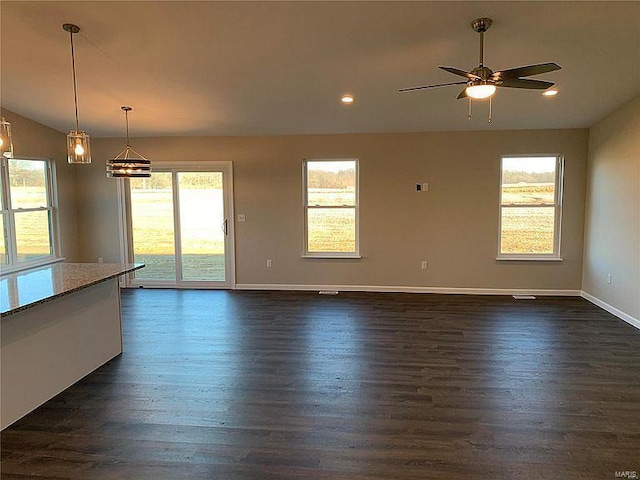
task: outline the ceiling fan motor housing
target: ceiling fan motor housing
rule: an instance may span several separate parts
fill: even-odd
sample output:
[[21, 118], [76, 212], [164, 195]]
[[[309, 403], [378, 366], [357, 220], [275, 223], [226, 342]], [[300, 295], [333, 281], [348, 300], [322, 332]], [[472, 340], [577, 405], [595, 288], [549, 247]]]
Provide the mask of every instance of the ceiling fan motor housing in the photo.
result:
[[493, 71], [489, 68], [484, 66], [481, 66], [474, 68], [470, 73], [478, 77], [483, 81], [488, 81], [493, 74]]

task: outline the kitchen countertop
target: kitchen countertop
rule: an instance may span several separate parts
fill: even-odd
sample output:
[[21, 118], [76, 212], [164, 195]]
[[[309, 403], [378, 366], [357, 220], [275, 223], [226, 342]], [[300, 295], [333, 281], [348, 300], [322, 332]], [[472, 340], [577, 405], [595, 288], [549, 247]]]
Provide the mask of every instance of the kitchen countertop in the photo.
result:
[[27, 309], [31, 307], [111, 279], [144, 267], [144, 264], [78, 263], [56, 263], [49, 265], [35, 268], [0, 276], [0, 316], [4, 317]]

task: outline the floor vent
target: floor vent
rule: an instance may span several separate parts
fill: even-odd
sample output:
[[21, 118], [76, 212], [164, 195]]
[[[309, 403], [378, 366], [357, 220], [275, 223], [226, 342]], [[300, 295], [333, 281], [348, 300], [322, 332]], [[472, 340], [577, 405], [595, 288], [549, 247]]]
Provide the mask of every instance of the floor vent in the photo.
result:
[[318, 292], [321, 295], [338, 295], [339, 292], [338, 291], [330, 290], [322, 290]]
[[537, 298], [533, 295], [513, 295], [513, 298], [517, 300], [534, 300]]

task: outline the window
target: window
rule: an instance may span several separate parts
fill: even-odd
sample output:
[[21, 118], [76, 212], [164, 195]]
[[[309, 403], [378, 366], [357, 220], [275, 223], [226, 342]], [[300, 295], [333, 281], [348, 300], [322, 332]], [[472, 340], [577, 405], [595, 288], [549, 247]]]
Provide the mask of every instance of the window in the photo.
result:
[[322, 160], [306, 160], [303, 165], [305, 225], [305, 256], [318, 257], [359, 257], [358, 234], [358, 161], [354, 159]]
[[56, 251], [54, 223], [55, 207], [54, 203], [52, 170], [50, 160], [32, 160], [2, 157], [1, 192], [1, 213], [2, 227], [0, 235], [0, 263], [5, 271], [19, 267], [37, 265], [45, 262], [55, 257]]
[[543, 259], [560, 260], [560, 230], [562, 190], [562, 160], [560, 156], [506, 156], [501, 159], [500, 222], [498, 259]]

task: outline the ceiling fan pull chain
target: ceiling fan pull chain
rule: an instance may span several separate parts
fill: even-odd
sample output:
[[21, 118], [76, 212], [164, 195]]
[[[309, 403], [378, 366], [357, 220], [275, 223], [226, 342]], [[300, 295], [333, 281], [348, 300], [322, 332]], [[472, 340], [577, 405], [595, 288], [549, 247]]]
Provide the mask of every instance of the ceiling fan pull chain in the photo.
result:
[[491, 123], [492, 117], [492, 97], [489, 97], [489, 110], [488, 123]]
[[473, 98], [469, 97], [469, 107], [468, 116], [468, 120], [471, 120], [472, 116], [472, 99]]

